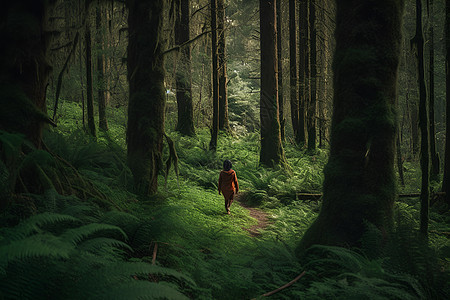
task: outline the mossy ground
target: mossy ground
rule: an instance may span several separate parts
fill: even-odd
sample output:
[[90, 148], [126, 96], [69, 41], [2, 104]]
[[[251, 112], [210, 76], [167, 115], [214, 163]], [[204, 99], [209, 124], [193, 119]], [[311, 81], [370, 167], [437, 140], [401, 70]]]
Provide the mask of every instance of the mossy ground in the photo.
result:
[[[197, 287], [187, 289], [190, 297], [197, 299], [250, 299], [284, 285], [305, 270], [307, 274], [297, 283], [273, 297], [280, 299], [306, 298], [311, 299], [360, 297], [402, 299], [433, 295], [439, 281], [430, 279], [427, 283], [433, 292], [428, 292], [416, 287], [421, 269], [407, 270], [411, 275], [392, 275], [398, 273], [388, 265], [394, 260], [371, 260], [356, 252], [331, 248], [310, 250], [307, 260], [299, 260], [293, 253], [303, 234], [318, 214], [320, 202], [296, 200], [296, 192], [320, 192], [323, 181], [322, 171], [327, 159], [327, 150], [318, 150], [314, 156], [285, 142], [286, 157], [291, 170], [266, 169], [259, 166], [259, 135], [255, 133], [220, 135], [216, 153], [208, 151], [209, 135], [207, 129], [198, 129], [196, 137], [184, 137], [170, 130], [166, 133], [175, 141], [179, 159], [179, 178], [171, 170], [166, 186], [163, 173], [159, 177], [159, 192], [155, 196], [143, 198], [132, 193], [132, 176], [125, 162], [125, 132], [126, 120], [124, 111], [108, 109], [110, 132], [100, 132], [97, 141], [93, 141], [82, 129], [80, 106], [75, 103], [65, 103], [61, 108], [61, 118], [57, 129], [46, 134], [46, 143], [53, 151], [67, 160], [105, 196], [111, 209], [127, 212], [142, 221], [142, 229], [137, 236], [128, 236], [134, 250], [129, 258], [151, 262], [155, 253], [156, 264], [179, 271], [193, 279]], [[257, 224], [257, 220], [251, 217], [249, 210], [234, 202], [231, 215], [225, 214], [224, 201], [217, 191], [218, 174], [224, 159], [230, 159], [239, 179], [241, 196], [240, 200], [263, 211], [268, 217], [269, 222], [256, 238], [246, 230]], [[399, 266], [424, 266], [423, 261], [415, 259], [424, 252], [406, 232], [398, 231], [392, 254]], [[396, 218], [414, 229], [418, 227], [418, 199], [406, 199], [396, 203]], [[449, 243], [446, 235], [430, 234], [431, 249], [443, 270], [449, 270]], [[432, 210], [430, 229], [441, 232], [450, 230], [449, 215]], [[417, 173], [417, 164], [406, 165], [409, 187], [413, 192]], [[52, 203], [44, 194], [40, 211], [51, 209]], [[368, 235], [367, 246], [375, 239]], [[65, 198], [67, 203], [73, 200]]]

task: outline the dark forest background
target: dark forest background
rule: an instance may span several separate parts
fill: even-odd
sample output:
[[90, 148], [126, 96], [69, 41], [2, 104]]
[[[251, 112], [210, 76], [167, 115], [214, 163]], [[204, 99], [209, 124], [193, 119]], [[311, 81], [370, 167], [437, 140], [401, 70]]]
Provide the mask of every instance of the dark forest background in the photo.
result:
[[[0, 299], [248, 299], [270, 297], [279, 299], [450, 299], [450, 222], [449, 97], [450, 1], [446, 0], [248, 0], [19, 0], [6, 2], [0, 13], [0, 288]], [[227, 216], [222, 198], [217, 191], [217, 181], [224, 159], [231, 160], [241, 188]]]

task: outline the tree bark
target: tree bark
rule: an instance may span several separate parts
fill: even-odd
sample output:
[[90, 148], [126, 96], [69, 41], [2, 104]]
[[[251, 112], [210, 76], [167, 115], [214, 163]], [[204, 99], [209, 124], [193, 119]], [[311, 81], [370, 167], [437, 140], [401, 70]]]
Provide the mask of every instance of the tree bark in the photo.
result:
[[[178, 119], [176, 129], [178, 131], [182, 134], [189, 136], [195, 136], [194, 122], [193, 105], [191, 83], [192, 85], [191, 72], [191, 48], [189, 43], [179, 49], [178, 54], [179, 59], [177, 63], [176, 76], [176, 94], [178, 110]], [[175, 3], [176, 8], [175, 31], [175, 44], [180, 45], [190, 40], [190, 0], [176, 0]]]
[[278, 75], [278, 96], [279, 114], [280, 126], [281, 138], [283, 142], [285, 139], [285, 129], [284, 106], [283, 83], [283, 72], [282, 49], [282, 19], [281, 0], [277, 1], [276, 13], [277, 15], [277, 53]]
[[108, 124], [106, 114], [106, 108], [105, 81], [105, 71], [104, 56], [103, 51], [104, 49], [103, 44], [102, 21], [102, 12], [100, 2], [98, 2], [96, 8], [96, 31], [97, 57], [97, 84], [98, 88], [97, 93], [98, 97], [99, 121], [99, 128], [104, 131], [108, 131]]
[[[46, 90], [51, 67], [47, 60], [50, 41], [50, 36], [46, 30], [46, 25], [48, 9], [53, 5], [54, 1], [7, 1], [3, 3], [0, 12], [0, 35], [3, 39], [0, 51], [0, 130], [24, 134], [28, 140], [32, 142], [36, 148], [41, 148], [42, 132], [44, 125], [50, 121], [46, 113]], [[27, 20], [19, 23], [18, 20]]]
[[278, 90], [277, 67], [277, 52], [276, 43], [277, 39], [276, 26], [276, 0], [272, 1], [260, 0], [260, 38], [261, 60], [261, 81], [260, 104], [261, 139], [260, 164], [271, 167], [274, 167], [284, 161], [284, 153], [281, 142], [281, 138], [278, 109]]
[[298, 106], [299, 108], [296, 141], [301, 146], [306, 143], [305, 125], [306, 115], [306, 104], [309, 98], [307, 95], [307, 87], [306, 74], [308, 51], [307, 49], [308, 45], [308, 32], [309, 28], [308, 23], [308, 0], [300, 0], [299, 3], [299, 87]]
[[424, 56], [424, 41], [422, 23], [422, 0], [416, 0], [416, 34], [412, 41], [415, 45], [418, 63], [418, 73], [419, 99], [419, 124], [421, 136], [420, 153], [420, 162], [422, 174], [421, 185], [421, 193], [420, 200], [421, 204], [420, 217], [420, 230], [421, 234], [424, 238], [428, 238], [429, 201], [430, 188], [429, 185], [430, 168], [429, 129], [429, 117], [427, 109], [428, 108], [425, 79]]
[[308, 132], [308, 151], [316, 151], [316, 126], [317, 96], [317, 58], [316, 39], [317, 35], [316, 16], [316, 0], [310, 0], [309, 13], [310, 42], [310, 65], [311, 69], [310, 78], [310, 89], [311, 95], [309, 108], [308, 115], [309, 119]]
[[85, 12], [86, 16], [85, 33], [85, 54], [86, 80], [87, 98], [86, 102], [87, 108], [87, 112], [88, 132], [94, 137], [96, 137], [96, 129], [94, 117], [94, 110], [93, 87], [92, 64], [92, 56], [91, 37], [90, 24], [88, 14], [88, 5], [86, 1], [86, 8]]
[[401, 44], [401, 29], [403, 1], [395, 0], [361, 1], [359, 0], [337, 1], [336, 38], [336, 48], [334, 58], [334, 97], [329, 160], [324, 170], [323, 203], [318, 217], [305, 234], [297, 250], [301, 252], [314, 244], [348, 246], [358, 246], [365, 231], [366, 222], [372, 223], [383, 233], [387, 233], [392, 225], [393, 203], [396, 196], [396, 179], [394, 169], [394, 163], [396, 128], [395, 108], [397, 89], [397, 77]]
[[[296, 0], [289, 0], [289, 54], [290, 94], [290, 98], [291, 116], [294, 135], [295, 139], [298, 140], [299, 130], [299, 107], [298, 90], [297, 88], [298, 84], [297, 61], [297, 38], [296, 15]], [[300, 73], [303, 70], [299, 69]]]
[[211, 138], [209, 146], [209, 150], [216, 151], [217, 145], [219, 126], [219, 89], [218, 58], [217, 35], [217, 0], [211, 0], [211, 39], [212, 43], [211, 47], [212, 53], [212, 88], [213, 112], [213, 116], [211, 134]]
[[450, 1], [446, 0], [445, 9], [446, 13], [445, 16], [445, 61], [446, 83], [446, 137], [445, 148], [444, 169], [444, 173], [442, 185], [442, 191], [446, 193], [446, 202], [449, 208], [450, 206]]
[[128, 24], [129, 39], [127, 64], [128, 64], [129, 97], [127, 139], [127, 160], [134, 177], [135, 190], [138, 194], [145, 195], [157, 193], [158, 174], [162, 166], [162, 155], [164, 128], [165, 95], [164, 78], [164, 62], [162, 52], [163, 44], [162, 29], [164, 0], [128, 0], [127, 4], [129, 9]]
[[429, 120], [430, 128], [429, 126], [430, 138], [430, 154], [431, 162], [430, 175], [432, 180], [438, 180], [440, 170], [439, 161], [439, 157], [436, 148], [435, 120], [435, 109], [434, 111], [435, 103], [435, 86], [434, 74], [435, 70], [434, 65], [434, 21], [433, 0], [429, 0], [429, 41], [429, 101], [428, 105], [429, 113]]
[[228, 109], [227, 79], [227, 64], [226, 57], [225, 28], [225, 11], [224, 0], [217, 0], [217, 25], [218, 39], [219, 81], [219, 130], [229, 130]]
[[397, 163], [397, 167], [399, 175], [400, 182], [402, 186], [405, 186], [405, 183], [403, 169], [403, 164], [401, 148], [401, 135], [400, 130], [397, 134], [396, 143], [396, 151]]

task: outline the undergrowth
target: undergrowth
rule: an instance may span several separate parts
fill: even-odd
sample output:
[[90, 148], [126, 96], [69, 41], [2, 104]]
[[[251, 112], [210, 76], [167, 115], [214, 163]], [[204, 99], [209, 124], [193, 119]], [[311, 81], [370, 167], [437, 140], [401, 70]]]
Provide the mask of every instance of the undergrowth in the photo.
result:
[[[416, 236], [419, 217], [418, 199], [403, 199], [395, 204], [396, 228], [383, 248], [385, 253], [373, 252], [377, 243], [383, 243], [382, 234], [368, 224], [369, 230], [363, 241], [364, 249], [348, 249], [314, 245], [301, 260], [295, 256], [294, 249], [303, 234], [316, 217], [320, 208], [320, 201], [301, 202], [296, 195], [300, 192], [320, 192], [323, 180], [322, 170], [327, 158], [327, 151], [320, 149], [313, 156], [285, 142], [285, 151], [290, 170], [269, 170], [259, 166], [259, 135], [255, 133], [220, 135], [216, 154], [208, 150], [209, 134], [206, 129], [198, 129], [196, 137], [184, 137], [175, 132], [167, 132], [175, 143], [179, 158], [179, 179], [171, 172], [165, 185], [164, 174], [160, 174], [158, 195], [140, 199], [130, 191], [132, 176], [126, 164], [124, 119], [117, 111], [110, 121], [110, 132], [99, 132], [96, 140], [89, 137], [78, 122], [79, 108], [75, 103], [67, 103], [62, 107], [66, 114], [56, 130], [46, 132], [44, 142], [50, 153], [19, 152], [24, 137], [13, 135], [1, 136], [0, 186], [7, 188], [0, 193], [0, 200], [15, 204], [2, 212], [0, 226], [0, 298], [45, 299], [86, 299], [134, 298], [251, 299], [280, 287], [305, 271], [305, 275], [296, 283], [271, 297], [275, 299], [448, 299], [449, 286], [450, 243], [444, 233], [450, 231], [450, 215], [432, 209], [430, 215], [430, 239], [427, 247]], [[232, 215], [225, 214], [224, 201], [217, 191], [218, 175], [224, 159], [232, 160], [240, 185], [240, 201], [264, 211], [269, 221], [258, 237], [253, 237], [245, 230], [258, 223], [247, 210], [236, 202], [231, 206]], [[42, 173], [54, 183], [40, 193], [30, 192], [15, 193], [12, 184], [15, 164], [25, 167], [41, 166]], [[415, 177], [415, 168], [408, 164], [407, 178]], [[414, 191], [414, 182], [407, 189]]]

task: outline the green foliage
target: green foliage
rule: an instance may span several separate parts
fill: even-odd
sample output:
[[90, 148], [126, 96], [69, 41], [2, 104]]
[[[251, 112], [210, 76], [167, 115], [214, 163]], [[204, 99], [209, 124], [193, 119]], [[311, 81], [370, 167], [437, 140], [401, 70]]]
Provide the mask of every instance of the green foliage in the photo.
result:
[[[75, 122], [81, 113], [77, 105], [66, 101], [62, 110], [69, 115], [60, 119], [59, 128], [45, 133], [45, 144], [52, 152], [52, 156], [42, 152], [33, 153], [25, 164], [25, 153], [19, 152], [24, 137], [8, 134], [2, 137], [2, 151], [10, 158], [0, 165], [0, 183], [8, 182], [13, 170], [8, 163], [30, 167], [37, 161], [55, 186], [39, 193], [26, 193], [19, 196], [33, 205], [33, 213], [43, 212], [30, 218], [24, 218], [16, 227], [5, 227], [16, 223], [20, 216], [10, 217], [6, 212], [2, 217], [0, 235], [0, 294], [6, 298], [42, 299], [52, 297], [67, 299], [154, 298], [234, 299], [253, 298], [284, 285], [305, 270], [307, 274], [293, 285], [272, 297], [279, 299], [358, 299], [362, 298], [387, 299], [446, 298], [447, 284], [445, 280], [450, 264], [450, 247], [445, 235], [430, 233], [430, 248], [422, 247], [410, 229], [418, 227], [418, 204], [416, 199], [403, 199], [395, 207], [397, 230], [383, 253], [372, 250], [385, 241], [382, 233], [367, 224], [370, 229], [362, 242], [364, 251], [320, 246], [308, 250], [306, 259], [299, 261], [294, 253], [295, 245], [319, 213], [320, 202], [303, 202], [296, 199], [297, 192], [320, 192], [323, 181], [323, 167], [327, 159], [327, 151], [321, 149], [311, 156], [289, 143], [284, 146], [291, 171], [268, 170], [259, 166], [259, 134], [240, 131], [233, 136], [221, 133], [216, 153], [208, 151], [209, 133], [206, 129], [198, 129], [196, 137], [185, 137], [170, 131], [179, 159], [179, 180], [172, 172], [167, 178], [167, 186], [163, 187], [164, 177], [160, 174], [160, 192], [153, 198], [139, 198], [128, 190], [130, 174], [126, 164], [123, 119], [116, 115], [110, 133], [100, 133], [99, 141], [93, 141]], [[217, 180], [224, 159], [231, 159], [240, 184], [240, 200], [251, 206], [256, 206], [267, 214], [268, 222], [257, 237], [251, 237], [245, 229], [258, 225], [247, 209], [234, 202], [229, 216], [225, 214], [223, 197], [217, 194]], [[449, 231], [449, 217], [432, 210], [430, 230]], [[405, 164], [412, 172], [406, 174], [413, 180], [418, 170], [412, 165]], [[59, 184], [69, 186], [73, 193], [59, 193]], [[8, 192], [3, 195], [10, 200], [16, 196]], [[99, 198], [110, 206], [100, 208]], [[164, 158], [169, 157], [169, 149], [165, 147]], [[156, 259], [152, 266], [153, 253]]]
[[[0, 292], [5, 298], [38, 299], [56, 298], [63, 299], [110, 299], [113, 295], [117, 298], [130, 299], [134, 298], [151, 299], [163, 297], [172, 299], [186, 299], [187, 297], [178, 290], [180, 285], [196, 285], [191, 279], [176, 271], [159, 266], [151, 265], [140, 260], [133, 262], [127, 260], [125, 254], [134, 250], [124, 241], [127, 237], [124, 231], [119, 227], [100, 223], [84, 223], [73, 216], [51, 213], [43, 213], [25, 220], [17, 226], [12, 228], [2, 228], [0, 232]], [[161, 283], [149, 282], [154, 280]]]
[[308, 270], [310, 285], [304, 295], [309, 299], [360, 299], [364, 298], [373, 299], [416, 299], [424, 298], [424, 291], [417, 280], [413, 277], [407, 274], [401, 274], [393, 272], [389, 272], [384, 266], [382, 260], [370, 260], [354, 251], [340, 247], [324, 246], [317, 245], [310, 248], [305, 255], [304, 260], [306, 263], [304, 267]]

